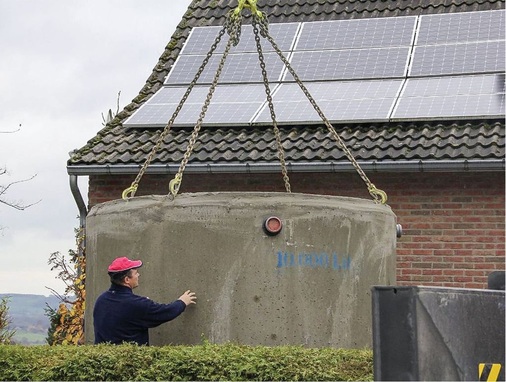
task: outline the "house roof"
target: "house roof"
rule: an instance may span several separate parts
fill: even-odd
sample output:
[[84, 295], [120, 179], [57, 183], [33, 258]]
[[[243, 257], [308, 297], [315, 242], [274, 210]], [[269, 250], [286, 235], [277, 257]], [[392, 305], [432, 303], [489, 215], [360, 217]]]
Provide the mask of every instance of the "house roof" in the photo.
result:
[[[386, 171], [393, 169], [415, 171], [424, 166], [428, 169], [469, 170], [474, 168], [482, 170], [504, 170], [505, 142], [505, 124], [502, 120], [471, 120], [341, 124], [333, 125], [354, 156], [363, 166]], [[237, 2], [230, 0], [193, 0], [139, 95], [85, 145], [74, 152], [68, 162], [68, 173], [88, 175], [95, 173], [137, 173], [155, 144], [160, 131], [152, 129], [126, 128], [122, 123], [161, 87], [193, 27], [223, 25], [227, 12], [237, 6]], [[385, 17], [504, 9], [504, 0], [451, 0], [431, 1], [382, 0], [378, 1], [350, 0], [258, 0], [258, 7], [267, 14], [270, 23], [353, 19], [377, 17]], [[271, 128], [243, 126], [229, 127], [202, 128], [197, 144], [187, 167], [187, 171], [246, 171], [279, 171], [275, 137]], [[347, 159], [329, 135], [325, 126], [312, 125], [280, 126], [286, 160], [294, 171], [331, 171], [352, 169]], [[186, 149], [191, 133], [189, 129], [173, 127], [154, 157], [148, 172], [173, 172], [177, 169]]]

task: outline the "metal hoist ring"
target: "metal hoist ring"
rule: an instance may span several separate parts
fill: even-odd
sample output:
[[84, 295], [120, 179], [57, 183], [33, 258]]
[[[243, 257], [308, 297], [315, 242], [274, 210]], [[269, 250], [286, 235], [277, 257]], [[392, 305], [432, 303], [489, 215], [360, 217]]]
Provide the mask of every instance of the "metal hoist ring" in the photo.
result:
[[238, 0], [238, 5], [233, 12], [233, 17], [240, 17], [241, 11], [242, 13], [243, 8], [247, 8], [250, 9], [251, 13], [255, 16], [261, 19], [262, 18], [264, 17], [262, 12], [257, 9], [257, 0]]

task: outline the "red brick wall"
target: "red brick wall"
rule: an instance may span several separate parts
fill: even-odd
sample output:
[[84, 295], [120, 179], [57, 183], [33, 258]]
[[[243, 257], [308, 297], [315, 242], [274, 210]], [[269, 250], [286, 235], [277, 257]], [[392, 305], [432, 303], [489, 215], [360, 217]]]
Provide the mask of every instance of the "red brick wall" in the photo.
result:
[[[397, 241], [397, 284], [477, 288], [484, 288], [487, 284], [487, 275], [493, 270], [504, 270], [505, 262], [505, 186], [503, 173], [409, 173], [376, 173], [368, 175], [378, 188], [385, 190], [389, 197], [388, 202], [404, 229], [403, 236]], [[180, 192], [217, 191], [285, 191], [281, 174], [208, 174], [202, 175], [184, 174]], [[293, 192], [324, 194], [370, 198], [363, 181], [354, 173], [300, 173], [289, 175]], [[90, 207], [96, 204], [121, 197], [122, 191], [130, 185], [135, 176], [90, 176], [89, 201]], [[151, 194], [167, 194], [169, 190], [168, 183], [174, 176], [163, 176], [145, 175], [141, 181], [137, 196]]]

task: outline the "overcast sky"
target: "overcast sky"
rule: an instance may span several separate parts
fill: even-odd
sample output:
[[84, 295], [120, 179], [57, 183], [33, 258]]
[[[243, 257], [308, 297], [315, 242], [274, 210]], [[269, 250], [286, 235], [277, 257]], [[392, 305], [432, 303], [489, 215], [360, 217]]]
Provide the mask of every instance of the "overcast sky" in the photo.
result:
[[[35, 176], [33, 180], [13, 185], [4, 197], [8, 201], [28, 204], [41, 201], [22, 212], [0, 204], [0, 288], [0, 293], [25, 293], [50, 295], [49, 287], [63, 293], [64, 285], [47, 263], [50, 254], [57, 251], [65, 254], [75, 247], [74, 228], [78, 226], [78, 210], [70, 191], [66, 165], [69, 151], [82, 146], [102, 128], [102, 116], [109, 109], [116, 110], [117, 94], [121, 91], [120, 108], [126, 105], [138, 94], [159, 58], [191, 0], [0, 0], [0, 133], [0, 168], [8, 169], [8, 174], [0, 176], [0, 186]], [[87, 178], [81, 177], [79, 185], [87, 203]]]

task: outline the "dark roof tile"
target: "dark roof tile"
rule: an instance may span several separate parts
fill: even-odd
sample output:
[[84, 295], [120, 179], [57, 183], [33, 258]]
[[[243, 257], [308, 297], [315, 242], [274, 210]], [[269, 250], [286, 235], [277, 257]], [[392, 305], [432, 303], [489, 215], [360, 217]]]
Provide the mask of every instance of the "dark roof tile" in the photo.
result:
[[[504, 157], [505, 141], [504, 124], [499, 121], [491, 122], [483, 121], [477, 126], [472, 128], [464, 123], [455, 122], [439, 123], [435, 128], [426, 124], [384, 125], [374, 125], [346, 127], [337, 132], [356, 158], [360, 160], [381, 159], [407, 160], [414, 159], [500, 159]], [[277, 151], [275, 137], [273, 133], [264, 129], [238, 129], [230, 127], [216, 130], [203, 130], [198, 140], [195, 151], [199, 155], [190, 157], [190, 161], [208, 162], [235, 160], [257, 161], [262, 160], [277, 160]], [[337, 161], [344, 158], [340, 149], [325, 127], [306, 126], [297, 128], [301, 133], [292, 128], [279, 127], [287, 161], [320, 159]], [[95, 146], [91, 152], [82, 156], [81, 161], [88, 164], [107, 164], [131, 163], [142, 164], [150, 151], [152, 139], [146, 140], [146, 131], [130, 134], [128, 142], [124, 142], [117, 146], [106, 147], [102, 144]], [[179, 128], [178, 132], [172, 131], [165, 140], [173, 143], [165, 145], [155, 156], [155, 162], [178, 161], [185, 152], [192, 131]], [[242, 136], [240, 140], [231, 141], [227, 139], [237, 135]], [[216, 136], [224, 137], [216, 144]], [[153, 130], [153, 139], [157, 134]], [[138, 137], [143, 136], [143, 143]], [[113, 151], [119, 155], [114, 157]], [[99, 154], [111, 154], [104, 156]]]

